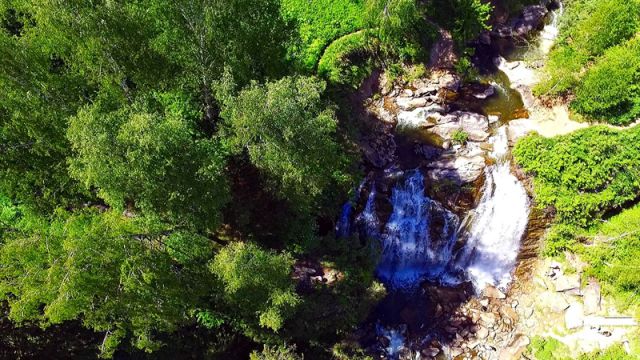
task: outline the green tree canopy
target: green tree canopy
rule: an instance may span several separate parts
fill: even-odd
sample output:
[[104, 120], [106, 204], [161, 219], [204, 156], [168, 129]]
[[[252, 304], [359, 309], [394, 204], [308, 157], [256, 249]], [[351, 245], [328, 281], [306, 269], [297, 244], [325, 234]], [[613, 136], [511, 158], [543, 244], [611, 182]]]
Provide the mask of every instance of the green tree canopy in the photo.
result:
[[108, 204], [118, 209], [130, 208], [161, 215], [178, 223], [183, 222], [214, 230], [220, 220], [220, 209], [228, 199], [228, 191], [223, 172], [225, 161], [225, 150], [218, 140], [198, 137], [196, 126], [198, 113], [185, 95], [173, 93], [158, 93], [129, 105], [113, 108], [106, 99], [84, 108], [70, 121], [68, 136], [75, 154], [70, 161], [70, 173], [90, 189], [95, 188], [99, 197], [103, 198]]
[[253, 336], [257, 335], [257, 328], [261, 327], [277, 331], [283, 327], [284, 323], [293, 313], [300, 300], [294, 289], [291, 274], [293, 263], [293, 258], [286, 254], [280, 254], [262, 249], [251, 243], [236, 242], [227, 246], [216, 255], [210, 266], [211, 271], [222, 281], [224, 288], [224, 296], [227, 303], [237, 315], [232, 321], [249, 335]]
[[263, 171], [272, 186], [281, 198], [288, 200], [297, 210], [307, 211], [316, 204], [320, 195], [336, 182], [341, 183], [348, 181], [347, 170], [348, 160], [341, 149], [336, 136], [337, 122], [334, 112], [322, 97], [325, 86], [324, 82], [312, 77], [287, 77], [280, 80], [261, 85], [255, 83], [243, 91], [226, 106], [223, 113], [233, 146], [240, 151], [245, 149], [254, 165]]
[[114, 212], [98, 213], [91, 209], [72, 215], [62, 212], [50, 223], [36, 216], [26, 216], [21, 219], [18, 230], [4, 237], [0, 252], [0, 296], [11, 305], [10, 318], [19, 323], [26, 321], [39, 321], [44, 325], [59, 324], [67, 320], [82, 319], [84, 326], [106, 334], [101, 349], [103, 355], [110, 356], [124, 337], [130, 337], [136, 347], [148, 350], [157, 349], [159, 345], [153, 335], [163, 331], [170, 332], [189, 321], [191, 313], [203, 304], [202, 300], [206, 294], [210, 296], [214, 284], [207, 273], [206, 264], [213, 253], [212, 243], [208, 239], [189, 233], [172, 231], [160, 223], [146, 218], [128, 219]]

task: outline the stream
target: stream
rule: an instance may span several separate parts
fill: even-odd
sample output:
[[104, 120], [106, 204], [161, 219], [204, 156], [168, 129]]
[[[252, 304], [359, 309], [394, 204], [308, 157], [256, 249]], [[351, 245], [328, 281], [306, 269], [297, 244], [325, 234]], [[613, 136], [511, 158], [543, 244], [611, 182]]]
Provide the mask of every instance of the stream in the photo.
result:
[[[529, 198], [524, 187], [511, 171], [512, 162], [507, 131], [509, 121], [521, 115], [524, 107], [520, 94], [510, 87], [509, 79], [501, 70], [481, 76], [478, 81], [491, 84], [495, 91], [494, 95], [480, 101], [458, 105], [485, 115], [501, 114], [500, 119], [491, 125], [489, 143], [493, 146], [488, 155], [480, 197], [473, 208], [463, 213], [456, 212], [428, 195], [424, 169], [420, 167], [404, 169], [392, 166], [385, 169], [382, 177], [393, 184], [388, 199], [391, 209], [383, 210], [378, 208], [379, 191], [385, 191], [374, 175], [367, 177], [357, 190], [356, 197], [344, 205], [336, 230], [338, 237], [345, 237], [354, 234], [374, 240], [380, 247], [380, 259], [376, 268], [376, 277], [388, 287], [389, 295], [371, 316], [377, 337], [379, 353], [382, 358], [395, 359], [409, 351], [411, 358], [420, 359], [419, 349], [413, 349], [416, 341], [409, 342], [407, 338], [418, 336], [423, 343], [436, 336], [429, 329], [438, 325], [428, 318], [433, 316], [433, 303], [425, 293], [424, 285], [478, 295], [489, 285], [506, 292], [513, 278], [522, 239], [528, 224], [530, 212]], [[525, 48], [517, 48], [509, 54], [509, 59], [519, 59], [525, 56], [542, 56], [547, 53], [557, 34], [558, 17], [563, 12], [561, 7], [550, 14], [544, 28]], [[407, 312], [413, 313], [411, 321], [407, 321]], [[504, 61], [501, 54], [494, 61]]]

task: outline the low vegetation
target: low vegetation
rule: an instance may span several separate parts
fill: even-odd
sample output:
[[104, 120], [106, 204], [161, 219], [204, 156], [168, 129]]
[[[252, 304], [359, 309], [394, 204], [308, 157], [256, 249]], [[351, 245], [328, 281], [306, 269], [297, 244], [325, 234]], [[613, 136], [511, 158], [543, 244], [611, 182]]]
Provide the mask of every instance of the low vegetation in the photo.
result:
[[576, 95], [571, 107], [588, 120], [606, 122], [616, 125], [625, 125], [634, 121], [640, 114], [640, 94], [636, 85], [640, 77], [640, 66], [638, 65], [640, 21], [640, 3], [636, 0], [627, 1], [607, 0], [572, 0], [567, 5], [567, 13], [563, 18], [560, 28], [560, 40], [551, 53], [545, 69], [546, 77], [535, 90], [537, 94], [549, 96], [566, 95]]

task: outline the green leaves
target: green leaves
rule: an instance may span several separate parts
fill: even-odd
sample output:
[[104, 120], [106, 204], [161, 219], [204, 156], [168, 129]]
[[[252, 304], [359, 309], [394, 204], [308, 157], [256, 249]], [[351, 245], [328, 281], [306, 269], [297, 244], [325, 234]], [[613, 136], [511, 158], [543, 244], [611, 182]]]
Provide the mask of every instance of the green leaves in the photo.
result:
[[[4, 244], [0, 249], [0, 293], [11, 306], [10, 318], [18, 322], [36, 320], [46, 325], [81, 318], [85, 326], [94, 330], [107, 333], [107, 340], [102, 350], [105, 355], [111, 354], [124, 336], [131, 336], [136, 347], [149, 350], [156, 349], [159, 343], [152, 336], [159, 331], [171, 332], [189, 320], [185, 315], [202, 306], [205, 295], [211, 291], [213, 284], [207, 274], [206, 265], [213, 255], [212, 244], [193, 234], [172, 232], [163, 224], [142, 219], [126, 219], [114, 212], [99, 213], [91, 209], [71, 215], [62, 211], [56, 219], [42, 227], [30, 226], [5, 238]], [[195, 249], [188, 259], [184, 259], [184, 243], [188, 243], [191, 250]]]
[[640, 174], [640, 142], [640, 130], [632, 129], [625, 131], [612, 130], [605, 127], [592, 127], [572, 134], [549, 139], [536, 135], [529, 136], [518, 142], [513, 153], [518, 164], [526, 171], [534, 176], [536, 199], [539, 205], [543, 207], [551, 205], [555, 207], [558, 213], [557, 220], [563, 223], [585, 227], [590, 225], [600, 216], [606, 212], [619, 208], [629, 201], [635, 200], [640, 189], [640, 183], [636, 180]]
[[254, 84], [241, 92], [223, 112], [230, 135], [231, 143], [239, 150], [246, 150], [253, 164], [263, 171], [270, 184], [283, 199], [287, 200], [297, 209], [302, 212], [309, 211], [316, 202], [320, 194], [334, 181], [342, 181], [348, 162], [337, 142], [336, 135], [337, 121], [334, 113], [321, 97], [325, 86], [324, 82], [310, 77], [288, 77], [263, 85]]
[[215, 229], [220, 220], [219, 211], [228, 199], [226, 182], [222, 172], [225, 161], [225, 149], [217, 139], [200, 139], [196, 137], [195, 125], [197, 112], [192, 108], [188, 99], [182, 94], [165, 93], [155, 95], [132, 104], [113, 109], [101, 102], [81, 110], [77, 116], [71, 119], [68, 134], [75, 155], [70, 161], [70, 168], [73, 176], [84, 183], [87, 188], [96, 188], [100, 197], [117, 209], [129, 208], [159, 215], [173, 221], [184, 221], [202, 228]]
[[210, 266], [211, 271], [222, 281], [224, 288], [224, 295], [227, 302], [239, 316], [239, 326], [243, 328], [255, 329], [256, 325], [276, 331], [280, 330], [287, 318], [292, 315], [293, 311], [300, 300], [293, 287], [293, 282], [290, 276], [294, 260], [287, 254], [278, 254], [270, 251], [264, 250], [253, 244], [237, 242], [227, 246], [218, 253]]

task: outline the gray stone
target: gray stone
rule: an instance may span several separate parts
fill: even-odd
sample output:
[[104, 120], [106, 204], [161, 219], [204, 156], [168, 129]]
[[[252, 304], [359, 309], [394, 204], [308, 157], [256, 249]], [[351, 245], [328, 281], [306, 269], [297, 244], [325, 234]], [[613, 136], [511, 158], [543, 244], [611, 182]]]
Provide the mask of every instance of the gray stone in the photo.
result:
[[430, 179], [434, 181], [440, 181], [445, 180], [460, 184], [473, 182], [481, 176], [486, 165], [484, 157], [480, 156], [467, 157], [465, 156], [454, 156], [451, 154], [446, 154], [446, 155], [430, 163], [427, 168], [427, 172]]
[[567, 329], [576, 329], [582, 327], [584, 323], [584, 312], [583, 305], [578, 302], [573, 302], [565, 312], [565, 325]]
[[524, 8], [521, 16], [513, 28], [513, 35], [523, 37], [527, 36], [533, 31], [541, 28], [544, 24], [544, 19], [548, 13], [548, 9], [542, 5], [532, 5]]
[[577, 274], [571, 274], [567, 275], [561, 274], [557, 274], [554, 280], [555, 292], [565, 292], [570, 290], [579, 289], [580, 287], [580, 276]]
[[414, 110], [414, 109], [426, 106], [429, 101], [425, 98], [421, 97], [419, 98], [400, 97], [396, 98], [396, 103], [400, 109], [405, 110]]
[[472, 95], [476, 98], [482, 100], [486, 99], [492, 96], [496, 93], [495, 88], [491, 85], [488, 87], [482, 92], [474, 94]]
[[584, 290], [584, 296], [585, 314], [590, 315], [595, 314], [599, 312], [601, 307], [601, 291], [600, 286], [595, 279], [591, 279], [587, 285]]

